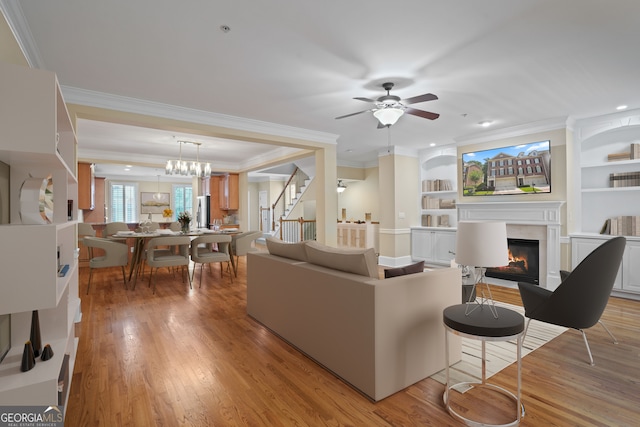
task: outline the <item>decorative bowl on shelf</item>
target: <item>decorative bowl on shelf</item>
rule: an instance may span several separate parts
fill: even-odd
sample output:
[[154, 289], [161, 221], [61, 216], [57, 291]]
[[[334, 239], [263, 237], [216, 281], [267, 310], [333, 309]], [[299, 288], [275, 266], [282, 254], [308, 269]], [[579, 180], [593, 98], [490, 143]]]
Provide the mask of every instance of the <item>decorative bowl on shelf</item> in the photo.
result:
[[24, 181], [20, 191], [20, 216], [22, 224], [49, 224], [53, 222], [53, 182], [51, 176], [44, 178], [29, 178]]

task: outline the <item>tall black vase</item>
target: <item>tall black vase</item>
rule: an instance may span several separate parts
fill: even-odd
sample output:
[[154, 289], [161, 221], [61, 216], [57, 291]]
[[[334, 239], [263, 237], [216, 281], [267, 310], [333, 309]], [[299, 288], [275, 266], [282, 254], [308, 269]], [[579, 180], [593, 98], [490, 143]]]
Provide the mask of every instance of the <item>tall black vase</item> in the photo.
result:
[[31, 341], [27, 341], [25, 344], [22, 357], [21, 366], [21, 371], [24, 372], [31, 370], [35, 365], [36, 362]]
[[32, 344], [34, 356], [38, 358], [41, 353], [42, 347], [41, 335], [40, 330], [39, 315], [37, 310], [33, 310], [32, 315], [32, 319], [30, 336], [30, 340]]

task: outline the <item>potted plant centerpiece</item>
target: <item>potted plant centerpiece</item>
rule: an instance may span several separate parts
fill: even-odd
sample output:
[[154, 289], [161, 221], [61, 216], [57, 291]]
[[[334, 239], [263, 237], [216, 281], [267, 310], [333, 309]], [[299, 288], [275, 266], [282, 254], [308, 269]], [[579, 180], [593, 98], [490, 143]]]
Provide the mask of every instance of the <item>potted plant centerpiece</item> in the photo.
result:
[[182, 211], [178, 216], [178, 221], [180, 222], [181, 226], [181, 231], [185, 234], [189, 232], [190, 227], [190, 223], [192, 219], [191, 214], [187, 211]]

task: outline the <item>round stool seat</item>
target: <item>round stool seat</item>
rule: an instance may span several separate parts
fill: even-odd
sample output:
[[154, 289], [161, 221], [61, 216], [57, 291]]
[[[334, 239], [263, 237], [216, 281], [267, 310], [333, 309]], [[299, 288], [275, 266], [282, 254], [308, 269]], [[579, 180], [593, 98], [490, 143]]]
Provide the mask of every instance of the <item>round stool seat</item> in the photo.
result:
[[466, 304], [461, 304], [448, 307], [443, 312], [443, 321], [445, 325], [451, 329], [464, 334], [481, 337], [504, 337], [516, 335], [524, 331], [524, 318], [521, 314], [503, 307], [495, 307], [499, 318], [495, 318], [492, 312], [488, 308], [482, 307], [473, 311], [467, 315], [465, 314]]
[[[468, 304], [461, 304], [448, 307], [443, 311], [443, 320], [445, 331], [446, 384], [443, 398], [447, 411], [455, 418], [472, 427], [486, 426], [503, 427], [513, 427], [519, 425], [521, 419], [524, 415], [524, 406], [521, 402], [521, 360], [522, 338], [525, 324], [523, 316], [515, 311], [502, 307], [483, 305], [474, 307], [471, 311], [468, 311]], [[451, 404], [450, 391], [455, 390], [460, 386], [483, 388], [499, 392], [512, 399], [516, 404], [516, 415], [513, 421], [503, 424], [492, 424], [471, 419], [456, 411]], [[479, 382], [462, 382], [455, 384], [450, 384], [449, 363], [448, 332], [461, 336], [482, 341], [482, 367], [481, 371], [482, 377]], [[517, 394], [497, 385], [491, 384], [486, 381], [486, 362], [485, 341], [507, 341], [516, 338], [517, 364]]]

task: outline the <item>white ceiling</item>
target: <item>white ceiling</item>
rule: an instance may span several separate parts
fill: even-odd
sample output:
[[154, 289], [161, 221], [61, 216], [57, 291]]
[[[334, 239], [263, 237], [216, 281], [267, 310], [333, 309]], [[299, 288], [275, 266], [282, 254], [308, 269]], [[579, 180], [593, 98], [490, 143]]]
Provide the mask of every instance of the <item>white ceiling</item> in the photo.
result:
[[[85, 91], [90, 95], [145, 102], [192, 111], [215, 113], [337, 135], [339, 164], [364, 166], [376, 161], [378, 151], [389, 144], [417, 151], [432, 143], [445, 144], [483, 132], [478, 123], [489, 119], [495, 130], [543, 120], [568, 117], [581, 118], [613, 112], [619, 104], [640, 108], [640, 57], [636, 44], [640, 38], [640, 2], [636, 0], [407, 0], [396, 2], [377, 0], [224, 1], [200, 0], [19, 1], [0, 0], [0, 6], [24, 47], [32, 66], [55, 71], [64, 91]], [[141, 158], [155, 152], [160, 158], [178, 152], [171, 133], [87, 121], [78, 124], [79, 156], [106, 150], [110, 159]], [[441, 114], [436, 121], [405, 115], [389, 131], [376, 129], [376, 120], [368, 113], [335, 121], [335, 117], [367, 109], [369, 105], [353, 97], [375, 98], [384, 94], [380, 85], [387, 80], [397, 84], [392, 93], [404, 98], [431, 92], [440, 99], [411, 106]], [[268, 155], [259, 144], [244, 145], [236, 141], [202, 141], [210, 145], [220, 144], [212, 158], [226, 167], [246, 165], [250, 157]], [[180, 138], [189, 138], [188, 128]]]

